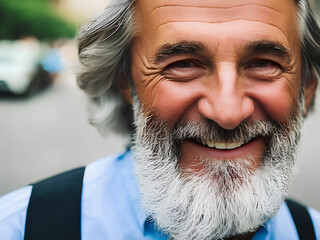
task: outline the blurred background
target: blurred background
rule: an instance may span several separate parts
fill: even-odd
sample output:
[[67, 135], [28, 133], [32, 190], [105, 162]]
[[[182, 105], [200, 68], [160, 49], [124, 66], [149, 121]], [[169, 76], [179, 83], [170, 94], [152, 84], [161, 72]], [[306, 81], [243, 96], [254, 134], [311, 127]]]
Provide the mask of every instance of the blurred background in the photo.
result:
[[[126, 139], [112, 134], [104, 138], [87, 122], [86, 109], [86, 97], [77, 87], [74, 73], [77, 65], [77, 50], [74, 38], [78, 27], [87, 22], [89, 17], [103, 9], [108, 0], [86, 0], [0, 0], [0, 196], [15, 189], [65, 170], [84, 165], [110, 154], [124, 150], [127, 143]], [[320, 133], [320, 98], [317, 98], [315, 112], [309, 115], [303, 130], [302, 144], [299, 153], [299, 173], [295, 179], [290, 196], [308, 205], [320, 210], [320, 154], [320, 143], [317, 137]], [[313, 0], [311, 3], [319, 21], [320, 17], [320, 0]]]

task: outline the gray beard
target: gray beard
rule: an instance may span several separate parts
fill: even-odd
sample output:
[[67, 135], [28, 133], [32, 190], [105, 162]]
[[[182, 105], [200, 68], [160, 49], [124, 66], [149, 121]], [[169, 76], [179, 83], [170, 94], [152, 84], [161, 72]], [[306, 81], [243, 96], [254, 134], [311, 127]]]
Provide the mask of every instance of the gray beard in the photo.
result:
[[[136, 128], [134, 139], [133, 153], [136, 160], [136, 172], [142, 197], [142, 205], [158, 227], [167, 233], [171, 239], [183, 240], [188, 239], [196, 240], [213, 239], [219, 239], [255, 231], [276, 214], [282, 202], [287, 195], [291, 179], [295, 171], [296, 153], [300, 136], [300, 131], [303, 119], [300, 108], [303, 103], [299, 103], [299, 109], [286, 125], [270, 121], [258, 121], [251, 123], [241, 123], [237, 129], [229, 131], [224, 130], [214, 123], [207, 120], [200, 123], [180, 123], [170, 128], [166, 122], [155, 118], [152, 114], [144, 114], [139, 102], [135, 96], [134, 101], [135, 124]], [[179, 168], [180, 144], [185, 139], [196, 139], [205, 138], [218, 140], [242, 140], [256, 136], [263, 136], [268, 142], [262, 164], [257, 169], [252, 170], [254, 160], [250, 156], [244, 159], [197, 159], [203, 170], [201, 174]]]

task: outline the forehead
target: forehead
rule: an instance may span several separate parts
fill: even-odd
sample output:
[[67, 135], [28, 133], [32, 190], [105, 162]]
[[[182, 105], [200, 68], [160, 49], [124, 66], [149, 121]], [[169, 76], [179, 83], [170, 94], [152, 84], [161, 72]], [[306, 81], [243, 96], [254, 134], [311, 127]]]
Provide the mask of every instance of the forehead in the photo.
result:
[[293, 0], [199, 0], [137, 0], [136, 5], [136, 12], [138, 27], [143, 35], [155, 44], [162, 44], [169, 41], [179, 41], [198, 36], [208, 37], [208, 34], [215, 38], [229, 35], [234, 39], [237, 33], [239, 39], [247, 37], [248, 39], [252, 35], [264, 37], [263, 34], [268, 34], [269, 38], [274, 36], [273, 40], [282, 42], [286, 45], [290, 45], [289, 40], [297, 36], [296, 9], [295, 4]]
[[[157, 24], [153, 27], [159, 27], [159, 24], [164, 24], [163, 20], [170, 22], [171, 21], [201, 21], [210, 23], [240, 20], [244, 18], [252, 21], [259, 20], [257, 21], [265, 20], [269, 22], [277, 22], [277, 20], [291, 19], [291, 17], [295, 15], [295, 5], [293, 0], [222, 0], [200, 0], [196, 1], [184, 0], [136, 0], [138, 10], [144, 17], [149, 19], [148, 23]], [[270, 21], [269, 17], [275, 17], [274, 21]]]

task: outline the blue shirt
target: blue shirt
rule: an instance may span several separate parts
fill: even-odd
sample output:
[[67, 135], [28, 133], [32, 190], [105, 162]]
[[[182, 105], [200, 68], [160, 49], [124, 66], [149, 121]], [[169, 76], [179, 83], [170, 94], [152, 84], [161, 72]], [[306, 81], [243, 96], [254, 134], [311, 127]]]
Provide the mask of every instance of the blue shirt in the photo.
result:
[[[136, 178], [133, 171], [133, 157], [131, 152], [129, 150], [124, 154], [111, 156], [92, 163], [87, 166], [84, 174], [82, 200], [82, 217], [81, 221], [82, 229], [82, 240], [103, 240], [107, 239], [116, 240], [122, 240], [167, 239], [166, 235], [154, 227], [152, 223], [148, 219], [146, 214], [140, 203], [140, 196]], [[32, 188], [30, 185], [21, 189], [6, 195], [0, 198], [0, 240], [23, 240], [26, 212]], [[267, 222], [255, 235], [253, 240], [299, 240], [296, 229], [290, 213], [285, 203], [283, 203], [275, 217]], [[320, 213], [309, 207], [309, 212], [311, 216], [316, 232], [317, 239], [320, 239]]]

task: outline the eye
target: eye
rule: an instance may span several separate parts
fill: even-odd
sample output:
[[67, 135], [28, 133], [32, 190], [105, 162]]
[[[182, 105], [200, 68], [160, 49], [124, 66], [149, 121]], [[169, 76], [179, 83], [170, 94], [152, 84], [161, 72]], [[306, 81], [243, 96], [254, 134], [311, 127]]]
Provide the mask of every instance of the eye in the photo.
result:
[[257, 60], [259, 61], [255, 61], [253, 64], [254, 67], [261, 68], [265, 68], [270, 66], [271, 64], [271, 62], [266, 60]]
[[283, 71], [283, 69], [281, 66], [281, 65], [274, 61], [266, 59], [257, 59], [259, 60], [255, 60], [249, 64], [246, 68], [247, 75], [251, 76], [249, 77], [260, 78], [267, 78], [265, 79], [271, 78], [275, 78], [279, 76]]
[[194, 67], [196, 66], [195, 63], [189, 60], [184, 60], [176, 62], [175, 62], [169, 65], [167, 68], [182, 68], [182, 69]]
[[200, 76], [204, 73], [205, 69], [201, 63], [195, 60], [181, 60], [172, 63], [166, 66], [162, 72], [162, 76], [163, 75], [169, 79], [176, 80], [191, 80]]

